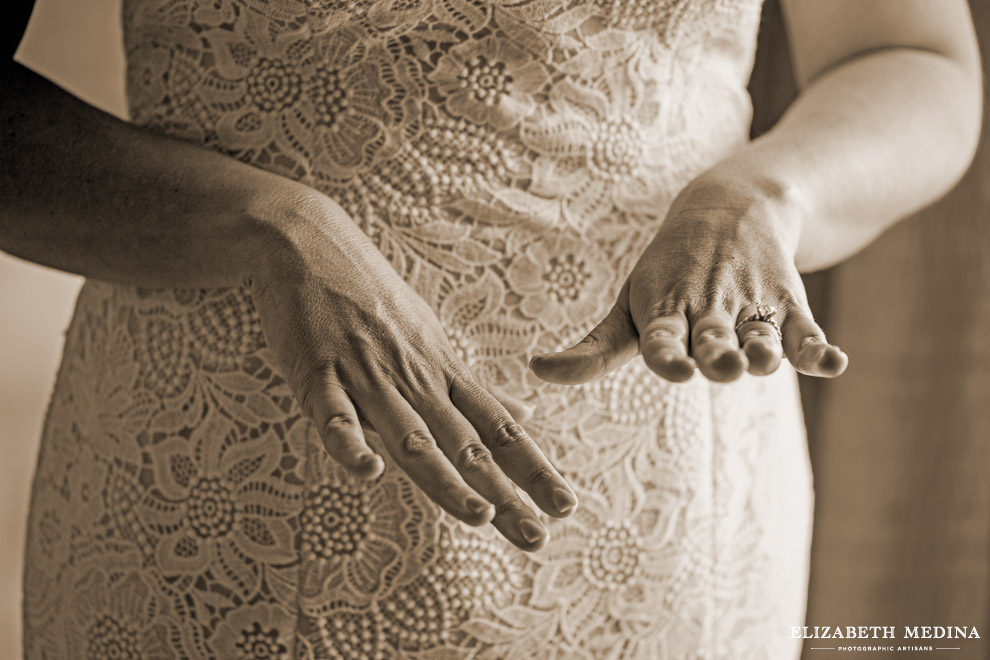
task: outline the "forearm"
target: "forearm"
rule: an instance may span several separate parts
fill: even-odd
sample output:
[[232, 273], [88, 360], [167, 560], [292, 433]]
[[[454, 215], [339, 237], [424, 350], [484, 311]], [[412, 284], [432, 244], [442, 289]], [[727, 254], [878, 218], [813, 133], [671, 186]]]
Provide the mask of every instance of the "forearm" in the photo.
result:
[[152, 287], [218, 287], [236, 284], [249, 277], [264, 243], [281, 240], [279, 234], [309, 207], [330, 201], [302, 185], [198, 146], [155, 134], [102, 113], [17, 64], [2, 69], [4, 96], [0, 109], [3, 130], [0, 175], [0, 249], [31, 261], [94, 278]]
[[964, 67], [948, 57], [915, 49], [888, 49], [857, 57], [823, 74], [806, 87], [774, 129], [704, 174], [701, 179], [732, 182], [771, 198], [771, 203], [783, 207], [784, 235], [792, 244], [797, 265], [803, 272], [823, 268], [849, 257], [899, 219], [938, 199], [958, 181], [971, 161], [979, 134], [982, 92], [979, 71]]

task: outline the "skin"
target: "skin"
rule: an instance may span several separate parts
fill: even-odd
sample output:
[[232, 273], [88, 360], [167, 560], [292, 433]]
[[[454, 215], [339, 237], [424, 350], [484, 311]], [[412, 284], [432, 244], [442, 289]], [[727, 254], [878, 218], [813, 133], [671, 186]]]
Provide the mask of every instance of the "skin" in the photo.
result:
[[91, 107], [11, 60], [30, 12], [31, 2], [10, 2], [0, 7], [0, 28], [8, 32], [0, 68], [0, 125], [4, 166], [0, 168], [0, 249], [31, 261], [105, 281], [154, 288], [212, 288], [244, 285], [250, 290], [271, 353], [306, 415], [313, 419], [329, 454], [358, 477], [376, 479], [384, 468], [383, 459], [367, 444], [369, 435], [426, 494], [453, 516], [470, 525], [493, 524], [508, 540], [523, 550], [536, 551], [546, 543], [547, 533], [537, 514], [517, 495], [517, 485], [550, 517], [567, 517], [577, 506], [575, 493], [503, 404], [475, 380], [457, 357], [433, 311], [396, 273], [367, 237], [334, 201], [307, 186], [199, 147], [138, 128]]
[[[376, 478], [384, 464], [367, 442], [366, 427], [374, 428], [386, 453], [440, 506], [469, 525], [491, 524], [523, 550], [536, 551], [546, 542], [546, 530], [512, 488], [518, 484], [548, 516], [567, 517], [577, 505], [573, 491], [506, 409], [527, 415], [510, 394], [485, 391], [457, 358], [432, 310], [404, 283], [338, 204], [313, 189], [198, 147], [148, 132], [92, 108], [11, 60], [33, 3], [17, 0], [0, 8], [7, 50], [0, 59], [2, 150], [0, 181], [0, 250], [56, 268], [121, 284], [173, 288], [250, 287], [270, 349], [306, 414], [315, 421], [329, 454], [359, 477]], [[894, 221], [940, 196], [959, 179], [972, 157], [979, 131], [981, 79], [973, 30], [964, 0], [793, 0], [785, 3], [802, 94], [774, 130], [698, 177], [678, 196], [653, 242], [636, 265], [611, 312], [583, 342], [564, 352], [535, 358], [532, 367], [540, 378], [573, 384], [598, 377], [640, 353], [659, 376], [681, 382], [698, 371], [719, 383], [774, 371], [784, 355], [803, 373], [831, 377], [843, 372], [848, 358], [828, 341], [812, 319], [798, 272], [833, 264], [858, 250]], [[783, 345], [771, 324], [754, 321], [735, 327], [754, 313], [757, 304], [774, 305], [783, 331]]]
[[[538, 376], [552, 382], [572, 384], [596, 379], [641, 353], [647, 365], [662, 377], [680, 383], [698, 371], [715, 382], [731, 382], [746, 372], [757, 376], [774, 372], [785, 355], [800, 373], [831, 378], [844, 372], [849, 359], [814, 322], [798, 272], [828, 267], [854, 254], [897, 220], [936, 200], [956, 183], [970, 163], [978, 140], [982, 107], [982, 81], [977, 43], [965, 1], [917, 0], [783, 0], [800, 94], [774, 129], [699, 176], [678, 195], [656, 237], [635, 266], [610, 313], [582, 342], [564, 351], [535, 357], [530, 365]], [[770, 323], [748, 322], [759, 304], [775, 306], [784, 341]]]

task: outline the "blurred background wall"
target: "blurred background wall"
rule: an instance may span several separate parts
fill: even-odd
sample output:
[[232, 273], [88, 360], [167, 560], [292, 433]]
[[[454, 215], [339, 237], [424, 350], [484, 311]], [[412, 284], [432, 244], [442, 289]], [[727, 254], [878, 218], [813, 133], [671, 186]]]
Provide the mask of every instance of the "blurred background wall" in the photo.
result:
[[[937, 205], [895, 227], [864, 252], [839, 267], [806, 278], [815, 311], [828, 332], [853, 357], [848, 373], [835, 382], [802, 381], [818, 498], [808, 625], [979, 625], [984, 640], [961, 642], [965, 650], [944, 656], [962, 660], [990, 660], [990, 217], [990, 145], [986, 134], [975, 165], [960, 186]], [[80, 279], [0, 255], [0, 440], [4, 449], [0, 477], [0, 657], [20, 657], [19, 591], [28, 490], [45, 408]], [[40, 0], [17, 58], [100, 108], [124, 116], [118, 0]], [[758, 61], [751, 87], [757, 109], [754, 134], [768, 129], [793, 95], [778, 0], [767, 0]], [[990, 2], [971, 2], [982, 43], [990, 43]]]
[[[835, 382], [801, 378], [817, 496], [807, 625], [896, 625], [900, 632], [905, 625], [978, 626], [983, 639], [931, 644], [960, 650], [929, 653], [925, 657], [990, 660], [990, 127], [990, 99], [985, 104], [984, 134], [974, 164], [961, 183], [941, 201], [894, 227], [864, 251], [835, 268], [805, 277], [812, 306], [829, 336], [851, 355], [849, 370]], [[794, 94], [778, 0], [766, 0], [758, 59], [751, 85], [755, 108], [754, 135], [770, 128]], [[990, 73], [990, 1], [969, 2], [983, 51], [983, 70]], [[805, 644], [807, 660], [824, 655], [809, 648], [836, 644]]]
[[[828, 329], [852, 358], [847, 375], [822, 387], [811, 438], [818, 497], [809, 622], [852, 621], [890, 622], [899, 625], [978, 625], [983, 639], [934, 645], [962, 649], [938, 657], [990, 660], [990, 100], [985, 100], [983, 138], [973, 166], [958, 187], [938, 203], [898, 225], [862, 253], [828, 274]], [[970, 1], [982, 48], [984, 73], [990, 71], [990, 1]]]

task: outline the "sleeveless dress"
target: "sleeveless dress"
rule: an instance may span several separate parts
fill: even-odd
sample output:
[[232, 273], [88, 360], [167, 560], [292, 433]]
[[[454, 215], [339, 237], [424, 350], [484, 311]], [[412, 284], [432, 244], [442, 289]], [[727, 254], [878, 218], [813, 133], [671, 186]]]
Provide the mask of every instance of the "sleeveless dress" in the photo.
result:
[[47, 417], [33, 487], [24, 578], [24, 642], [28, 659], [289, 659], [794, 659], [800, 653], [789, 627], [803, 625], [812, 509], [810, 471], [794, 371], [786, 363], [775, 375], [718, 386], [697, 375], [686, 384], [669, 384], [649, 372], [640, 359], [591, 384], [569, 388], [539, 382], [526, 368], [528, 357], [575, 343], [603, 317], [676, 193], [693, 177], [746, 142], [751, 109], [747, 93], [761, 0], [125, 0], [123, 15], [133, 122], [310, 184], [339, 202], [419, 294], [431, 304], [461, 356], [483, 382], [513, 393], [537, 408], [526, 428], [578, 492], [580, 509], [567, 520], [546, 519], [551, 540], [538, 554], [520, 552], [489, 527], [473, 529], [446, 516], [391, 463], [373, 484], [351, 479], [329, 459], [270, 358], [247, 290], [150, 290], [88, 280], [80, 293]]

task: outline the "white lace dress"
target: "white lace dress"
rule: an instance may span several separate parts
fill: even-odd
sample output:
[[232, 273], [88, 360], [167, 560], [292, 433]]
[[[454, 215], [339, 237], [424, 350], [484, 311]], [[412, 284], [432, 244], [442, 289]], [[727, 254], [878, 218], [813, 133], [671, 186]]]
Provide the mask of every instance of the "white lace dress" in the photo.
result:
[[539, 554], [523, 554], [489, 528], [472, 529], [443, 514], [391, 464], [374, 484], [351, 480], [327, 458], [312, 424], [303, 418], [266, 349], [252, 301], [244, 290], [145, 290], [88, 280], [80, 295], [47, 419], [33, 490], [24, 584], [24, 633], [27, 658], [153, 659], [372, 658], [462, 659], [793, 659], [799, 650], [788, 627], [803, 624], [812, 501], [811, 481], [794, 374], [787, 364], [771, 377], [717, 386], [698, 376], [685, 385], [672, 385], [652, 375], [639, 360], [595, 383], [575, 388], [541, 384], [525, 369], [529, 356], [574, 343], [603, 316], [675, 194], [692, 177], [745, 142], [751, 110], [746, 92], [761, 0], [124, 0], [129, 99], [134, 122], [305, 182], [338, 200], [436, 312], [462, 357], [483, 381], [515, 393], [537, 407], [527, 429], [578, 491], [580, 510], [567, 520], [547, 520], [551, 540]]

